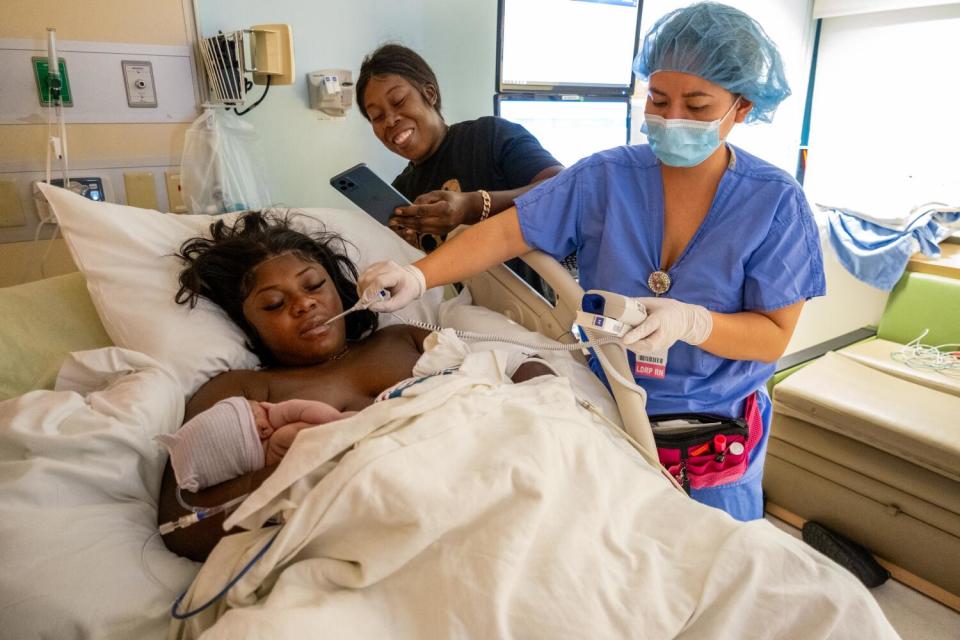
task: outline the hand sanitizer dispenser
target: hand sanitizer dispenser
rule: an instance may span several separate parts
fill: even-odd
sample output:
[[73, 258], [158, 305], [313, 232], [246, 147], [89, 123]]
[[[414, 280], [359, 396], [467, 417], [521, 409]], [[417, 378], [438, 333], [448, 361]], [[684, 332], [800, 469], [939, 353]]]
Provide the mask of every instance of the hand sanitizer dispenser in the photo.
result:
[[351, 71], [339, 69], [329, 69], [307, 73], [307, 81], [309, 96], [310, 108], [318, 110], [330, 117], [341, 118], [346, 117], [346, 111], [353, 105], [353, 84]]

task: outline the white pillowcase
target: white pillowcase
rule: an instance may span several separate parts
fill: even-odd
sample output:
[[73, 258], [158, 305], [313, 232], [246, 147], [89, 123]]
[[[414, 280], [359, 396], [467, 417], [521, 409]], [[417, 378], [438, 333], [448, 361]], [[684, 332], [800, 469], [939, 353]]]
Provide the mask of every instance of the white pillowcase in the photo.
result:
[[[57, 219], [75, 263], [85, 277], [91, 298], [108, 335], [116, 345], [148, 354], [169, 368], [189, 398], [205, 381], [226, 370], [255, 368], [260, 362], [246, 347], [244, 334], [219, 307], [203, 299], [193, 310], [174, 301], [182, 263], [173, 255], [187, 238], [208, 234], [210, 224], [217, 220], [233, 221], [240, 213], [221, 216], [178, 215], [89, 200], [63, 188], [39, 185]], [[388, 229], [362, 212], [330, 209], [298, 209], [305, 231], [320, 229], [339, 233], [357, 248], [347, 250], [360, 271], [373, 262], [391, 259], [403, 265], [424, 256]], [[430, 290], [422, 301], [403, 310], [405, 317], [434, 322], [443, 289]], [[381, 315], [381, 327], [397, 323], [391, 316]]]

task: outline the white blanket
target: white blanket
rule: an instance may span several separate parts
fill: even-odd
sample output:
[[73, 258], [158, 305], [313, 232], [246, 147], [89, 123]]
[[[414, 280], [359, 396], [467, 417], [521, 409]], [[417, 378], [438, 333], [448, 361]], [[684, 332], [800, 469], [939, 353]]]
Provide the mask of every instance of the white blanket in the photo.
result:
[[125, 640], [163, 637], [173, 599], [192, 579], [198, 566], [167, 551], [156, 533], [157, 496], [166, 455], [151, 437], [176, 430], [183, 416], [183, 393], [172, 377], [150, 357], [122, 349], [110, 348], [73, 354], [62, 368], [57, 391], [36, 391], [0, 403], [0, 638], [88, 638]]
[[[223, 599], [185, 624], [172, 626], [170, 637], [215, 639], [332, 637], [367, 638], [870, 638], [897, 638], [872, 597], [851, 575], [815, 551], [764, 522], [738, 523], [720, 511], [693, 502], [642, 461], [618, 431], [579, 406], [565, 378], [542, 377], [519, 385], [504, 383], [495, 353], [470, 354], [458, 373], [429, 378], [333, 427], [304, 430], [279, 468], [227, 521], [253, 530], [223, 539], [200, 572], [180, 610], [206, 604], [275, 535], [272, 545]], [[274, 513], [287, 516], [284, 526], [259, 528]]]

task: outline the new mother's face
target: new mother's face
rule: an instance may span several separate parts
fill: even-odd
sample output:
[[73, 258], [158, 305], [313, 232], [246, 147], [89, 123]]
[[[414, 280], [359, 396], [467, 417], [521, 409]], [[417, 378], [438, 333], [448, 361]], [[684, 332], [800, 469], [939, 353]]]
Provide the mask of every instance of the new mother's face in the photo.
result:
[[313, 365], [325, 361], [342, 350], [346, 343], [345, 323], [343, 318], [324, 326], [325, 321], [343, 310], [342, 302], [332, 279], [319, 263], [304, 260], [292, 253], [286, 253], [266, 260], [254, 268], [254, 283], [243, 304], [243, 314], [268, 349], [281, 364], [293, 366]]

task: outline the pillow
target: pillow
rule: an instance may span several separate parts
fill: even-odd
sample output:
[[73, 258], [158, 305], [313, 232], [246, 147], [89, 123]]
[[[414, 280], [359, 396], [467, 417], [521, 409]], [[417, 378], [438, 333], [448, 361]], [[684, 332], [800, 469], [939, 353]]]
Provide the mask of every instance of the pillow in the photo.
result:
[[0, 370], [0, 401], [36, 389], [51, 389], [63, 359], [70, 352], [108, 346], [112, 343], [106, 334], [88, 295], [83, 277], [79, 272], [0, 289]]
[[[228, 369], [250, 369], [259, 365], [256, 356], [246, 348], [244, 334], [219, 307], [203, 299], [193, 310], [174, 301], [181, 264], [172, 254], [190, 237], [207, 234], [210, 224], [219, 219], [234, 220], [240, 213], [217, 216], [170, 214], [115, 204], [91, 201], [63, 188], [39, 185], [55, 215], [75, 263], [86, 279], [89, 293], [107, 333], [115, 345], [144, 353], [168, 367], [189, 398], [205, 381]], [[424, 255], [401, 240], [397, 235], [362, 212], [328, 209], [304, 209], [301, 224], [306, 231], [323, 228], [340, 234], [357, 248], [348, 252], [361, 271], [372, 262], [391, 259], [403, 265]], [[443, 290], [435, 289], [405, 311], [405, 316], [432, 321]], [[390, 315], [381, 315], [381, 326], [397, 323]]]

